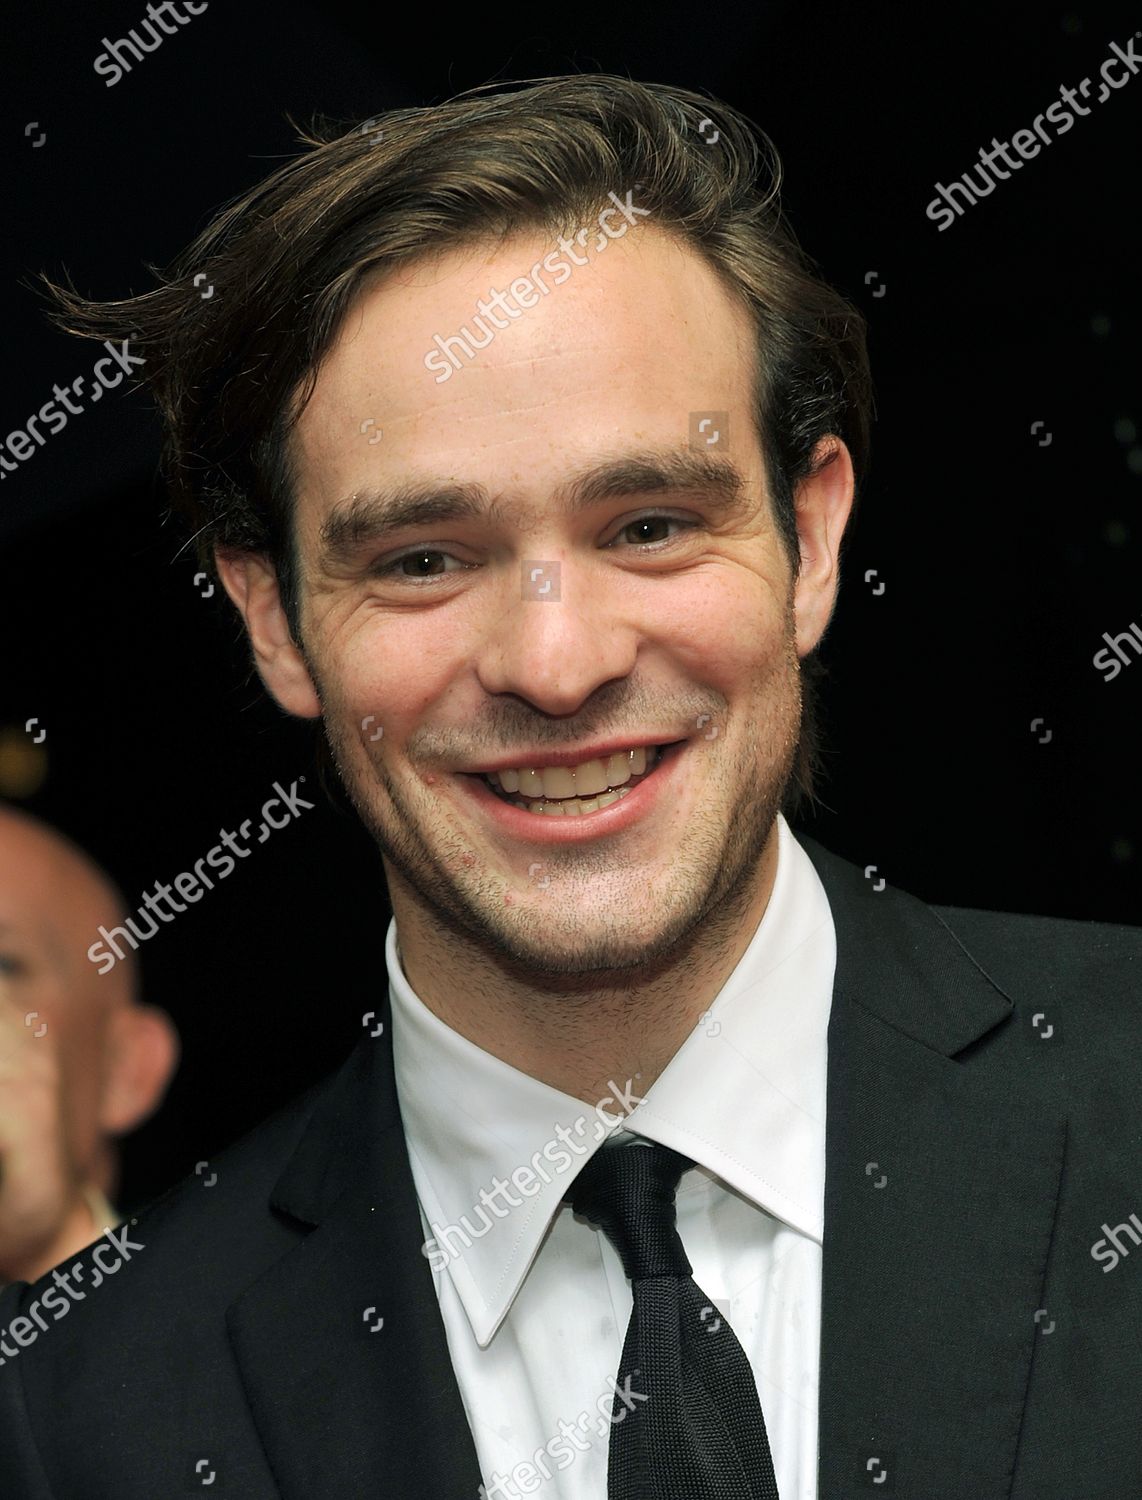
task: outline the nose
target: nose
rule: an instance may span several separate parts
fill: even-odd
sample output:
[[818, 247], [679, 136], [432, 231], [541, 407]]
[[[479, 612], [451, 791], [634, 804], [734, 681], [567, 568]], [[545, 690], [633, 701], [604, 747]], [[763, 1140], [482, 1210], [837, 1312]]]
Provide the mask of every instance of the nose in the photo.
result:
[[625, 610], [623, 605], [624, 577], [615, 571], [576, 560], [565, 552], [552, 552], [542, 561], [525, 561], [504, 577], [502, 590], [490, 599], [474, 661], [479, 679], [488, 694], [510, 693], [525, 699], [542, 712], [555, 716], [574, 713], [592, 693], [607, 682], [629, 675], [636, 662], [640, 633], [630, 615], [629, 588]]

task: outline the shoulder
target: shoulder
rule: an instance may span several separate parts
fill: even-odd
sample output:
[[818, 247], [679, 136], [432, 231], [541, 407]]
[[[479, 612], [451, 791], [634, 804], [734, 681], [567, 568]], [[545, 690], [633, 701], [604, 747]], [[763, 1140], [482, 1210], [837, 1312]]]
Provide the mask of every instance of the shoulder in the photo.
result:
[[1081, 1006], [1091, 1014], [1132, 1012], [1136, 1024], [1142, 1021], [1142, 927], [1095, 921], [932, 904], [930, 910], [1000, 987], [1026, 990], [1032, 986], [1041, 998], [1051, 997]]
[[212, 1303], [221, 1309], [299, 1238], [298, 1226], [269, 1210], [268, 1198], [312, 1115], [338, 1075], [333, 1072], [125, 1221], [33, 1284], [16, 1283], [0, 1293], [0, 1331], [14, 1327], [23, 1337], [18, 1363], [27, 1375], [43, 1355], [66, 1357], [67, 1348], [96, 1347], [101, 1339], [120, 1338], [129, 1327], [167, 1327], [172, 1338], [185, 1320], [196, 1323]]
[[876, 886], [868, 877], [874, 866], [865, 870], [802, 832], [795, 834], [821, 879], [836, 917], [838, 905], [856, 931], [879, 922], [895, 922], [910, 939], [920, 941], [933, 917], [1002, 990], [1005, 978], [1044, 986], [1057, 993], [1093, 990], [1113, 1003], [1125, 997], [1142, 1006], [1142, 926], [932, 903], [915, 893], [889, 884], [892, 899], [873, 893], [885, 889], [883, 880]]
[[974, 973], [1011, 1006], [1007, 1015], [974, 1042], [959, 1060], [987, 1069], [1000, 1069], [1005, 1077], [1042, 1081], [1052, 1098], [1085, 1111], [1098, 1110], [1114, 1094], [1123, 1119], [1137, 1118], [1142, 1107], [1142, 927], [1130, 925], [928, 902], [915, 893], [868, 879], [869, 872], [804, 835], [798, 835], [824, 886], [833, 913], [838, 942], [890, 952], [896, 965], [922, 985], [926, 978], [938, 978], [947, 1004]]
[[959, 1061], [984, 1068], [1013, 1090], [1025, 1083], [1036, 1088], [1044, 1104], [1065, 1109], [1074, 1148], [1109, 1170], [1115, 1160], [1124, 1179], [1131, 1177], [1129, 1142], [1142, 1127], [1142, 929], [1122, 924], [933, 905], [929, 909], [1012, 1006], [1010, 1018]]

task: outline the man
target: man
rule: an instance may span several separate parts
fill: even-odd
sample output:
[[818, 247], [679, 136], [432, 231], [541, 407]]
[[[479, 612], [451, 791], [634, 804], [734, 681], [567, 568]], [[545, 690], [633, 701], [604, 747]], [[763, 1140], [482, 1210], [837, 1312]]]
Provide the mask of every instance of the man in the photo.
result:
[[122, 901], [106, 876], [78, 847], [25, 811], [0, 804], [0, 1282], [35, 1281], [121, 1222], [110, 1202], [117, 1180], [116, 1138], [132, 1130], [158, 1107], [177, 1061], [178, 1037], [169, 1018], [160, 1008], [138, 1004], [138, 966], [133, 954], [105, 981], [87, 959], [87, 949], [98, 924], [117, 921]]
[[[134, 342], [166, 419], [170, 478], [245, 622], [259, 674], [285, 711], [322, 720], [345, 787], [381, 849], [393, 908], [382, 984], [358, 1049], [338, 1074], [228, 1152], [209, 1196], [183, 1185], [131, 1221], [131, 1264], [0, 1373], [0, 1474], [21, 1497], [150, 1496], [207, 1486], [255, 1500], [317, 1496], [838, 1497], [873, 1488], [921, 1498], [1123, 1496], [1141, 1489], [1139, 1271], [1128, 1216], [1138, 1205], [1139, 1074], [1130, 1052], [1142, 957], [1137, 929], [927, 906], [792, 833], [788, 819], [812, 788], [811, 664], [838, 597], [840, 547], [866, 457], [869, 388], [860, 315], [818, 280], [782, 226], [746, 121], [694, 94], [597, 75], [453, 101], [323, 141], [226, 210], [152, 293], [107, 307], [58, 291], [73, 331]], [[0, 1300], [0, 1325], [32, 1308], [36, 1285]], [[1118, 1247], [1112, 1275], [1090, 1248], [1107, 1231]]]

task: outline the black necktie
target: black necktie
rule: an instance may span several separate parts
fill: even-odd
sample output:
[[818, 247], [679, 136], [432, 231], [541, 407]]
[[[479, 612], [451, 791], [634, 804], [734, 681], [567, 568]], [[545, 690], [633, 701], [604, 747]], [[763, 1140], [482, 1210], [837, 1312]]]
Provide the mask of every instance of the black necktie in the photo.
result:
[[620, 1256], [632, 1288], [633, 1307], [621, 1358], [609, 1440], [608, 1500], [779, 1500], [763, 1415], [748, 1358], [726, 1320], [720, 1318], [697, 1284], [675, 1225], [675, 1194], [680, 1177], [694, 1162], [660, 1144], [638, 1143], [600, 1147], [565, 1196], [575, 1211], [603, 1229]]

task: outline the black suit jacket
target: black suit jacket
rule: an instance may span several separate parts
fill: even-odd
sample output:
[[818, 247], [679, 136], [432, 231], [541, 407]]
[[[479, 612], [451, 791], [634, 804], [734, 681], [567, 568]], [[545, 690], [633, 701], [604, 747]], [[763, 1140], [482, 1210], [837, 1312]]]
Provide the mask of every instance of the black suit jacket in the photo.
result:
[[[1142, 1252], [1119, 1226], [1142, 1213], [1142, 928], [930, 906], [890, 886], [877, 891], [856, 867], [803, 836], [837, 923], [838, 959], [829, 1032], [818, 1493], [829, 1500], [878, 1492], [918, 1500], [1135, 1500], [1142, 1495]], [[256, 1500], [477, 1500], [481, 1476], [446, 1343], [423, 1240], [394, 1086], [386, 987], [385, 1032], [364, 1039], [336, 1074], [213, 1161], [210, 1170], [177, 1186], [130, 1221], [131, 1259], [59, 1314], [0, 1367], [0, 1495], [5, 1500], [163, 1500], [188, 1493]], [[0, 1295], [0, 1334], [54, 1284], [50, 1276]], [[1108, 1228], [1124, 1253], [1104, 1252], [1091, 1255]], [[558, 1495], [557, 1474], [539, 1493]]]

